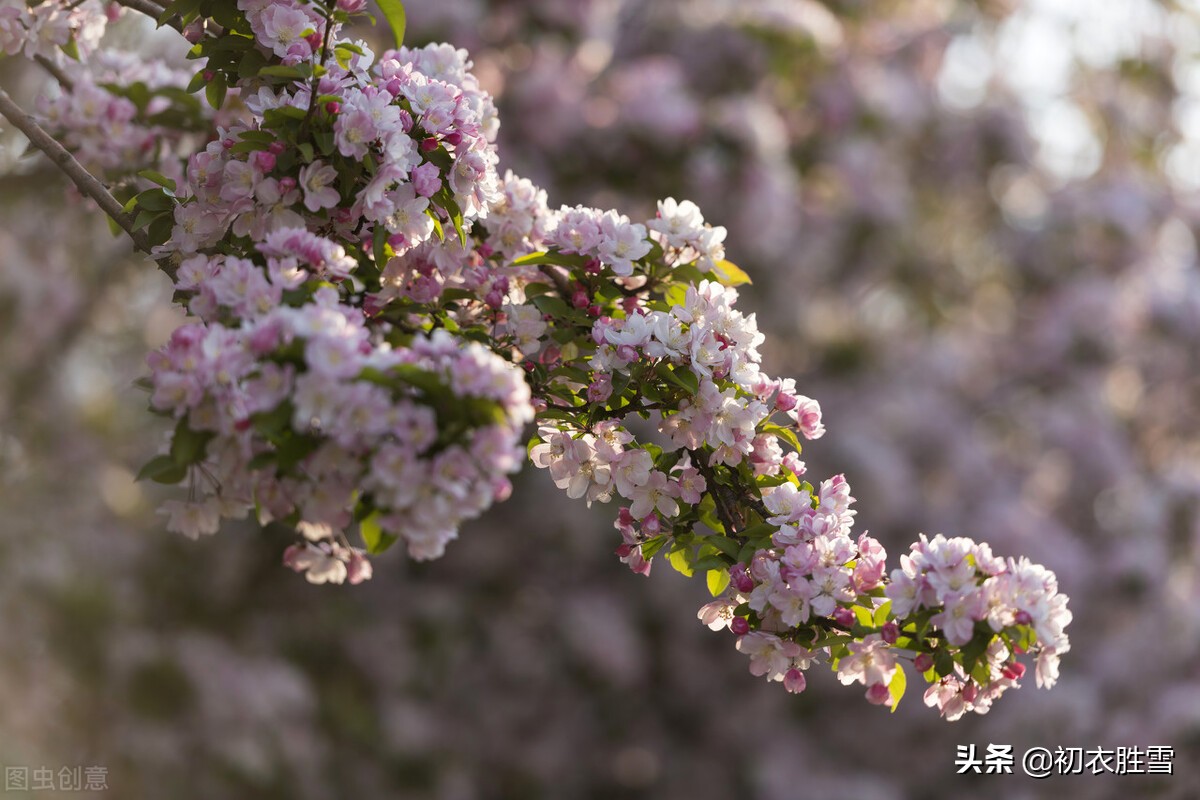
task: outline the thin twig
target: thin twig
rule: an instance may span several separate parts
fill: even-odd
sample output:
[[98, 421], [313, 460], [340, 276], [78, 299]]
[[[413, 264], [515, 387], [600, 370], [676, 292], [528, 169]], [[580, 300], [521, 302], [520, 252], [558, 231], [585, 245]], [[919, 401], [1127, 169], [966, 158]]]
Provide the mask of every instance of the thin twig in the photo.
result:
[[151, 255], [151, 246], [145, 232], [135, 229], [133, 219], [123, 211], [122, 206], [103, 184], [83, 167], [70, 152], [44, 130], [12, 100], [4, 90], [0, 88], [0, 114], [7, 119], [28, 138], [31, 143], [49, 157], [72, 181], [83, 194], [93, 199], [107, 215], [125, 230], [139, 250]]
[[50, 74], [60, 85], [65, 91], [69, 92], [73, 91], [74, 83], [70, 77], [59, 67], [51, 60], [41, 55], [35, 55], [34, 60]]

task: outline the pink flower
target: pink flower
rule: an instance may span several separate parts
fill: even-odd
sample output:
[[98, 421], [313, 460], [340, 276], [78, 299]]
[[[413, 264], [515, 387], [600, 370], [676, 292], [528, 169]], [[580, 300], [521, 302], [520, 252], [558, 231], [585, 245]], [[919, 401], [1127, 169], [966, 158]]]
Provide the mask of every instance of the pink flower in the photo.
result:
[[302, 168], [300, 172], [300, 185], [304, 194], [304, 205], [311, 212], [316, 212], [324, 208], [331, 208], [337, 206], [340, 200], [340, 195], [338, 191], [333, 185], [337, 179], [337, 172], [333, 167], [317, 160]]

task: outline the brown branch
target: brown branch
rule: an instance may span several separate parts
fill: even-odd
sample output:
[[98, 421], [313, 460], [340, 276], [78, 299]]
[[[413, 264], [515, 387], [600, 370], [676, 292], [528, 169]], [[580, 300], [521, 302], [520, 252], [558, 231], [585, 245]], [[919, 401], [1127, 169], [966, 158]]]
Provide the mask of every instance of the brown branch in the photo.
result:
[[74, 83], [70, 77], [59, 67], [51, 60], [41, 55], [35, 55], [34, 60], [52, 76], [66, 92], [71, 92], [74, 87]]
[[36, 121], [21, 109], [4, 90], [0, 88], [0, 114], [7, 119], [72, 180], [81, 193], [93, 199], [107, 215], [115, 221], [130, 237], [137, 248], [147, 254], [151, 254], [151, 245], [144, 231], [135, 229], [133, 219], [124, 212], [121, 205], [102, 183], [82, 166], [70, 152], [38, 125]]
[[539, 270], [553, 281], [562, 299], [569, 303], [572, 292], [567, 279], [550, 265], [544, 264], [539, 265]]
[[[150, 0], [115, 0], [118, 4], [130, 9], [144, 14], [157, 21], [165, 9]], [[173, 16], [161, 24], [166, 25], [181, 33], [183, 29], [182, 23], [178, 18]]]

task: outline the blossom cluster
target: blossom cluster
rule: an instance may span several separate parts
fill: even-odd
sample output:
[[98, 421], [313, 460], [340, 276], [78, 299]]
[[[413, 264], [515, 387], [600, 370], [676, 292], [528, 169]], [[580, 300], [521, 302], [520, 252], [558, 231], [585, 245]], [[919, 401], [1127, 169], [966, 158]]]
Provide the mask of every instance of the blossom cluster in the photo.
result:
[[105, 3], [100, 0], [84, 0], [78, 3], [65, 4], [47, 0], [32, 4], [19, 0], [0, 0], [0, 53], [20, 54], [30, 58], [39, 57], [58, 62], [63, 60], [66, 52], [76, 58], [86, 57], [95, 50], [108, 25], [122, 10], [119, 5]]
[[[905, 687], [898, 657], [911, 655], [940, 693], [953, 692], [978, 711], [1021, 675], [1008, 653], [1040, 646], [1039, 684], [1052, 684], [1068, 616], [1051, 574], [1018, 561], [1000, 567], [969, 543], [982, 595], [997, 599], [999, 625], [980, 625], [965, 574], [936, 544], [932, 570], [904, 572], [898, 601], [885, 586], [885, 552], [867, 533], [853, 538], [850, 488], [840, 475], [815, 486], [805, 480], [800, 441], [824, 435], [820, 406], [794, 385], [763, 374], [757, 319], [734, 308], [746, 274], [724, 258], [725, 229], [706, 222], [696, 204], [667, 198], [644, 224], [615, 211], [576, 206], [550, 210], [544, 192], [518, 176], [497, 174], [495, 107], [471, 73], [465, 52], [445, 45], [382, 52], [335, 35], [362, 3], [314, 4], [271, 0], [240, 3], [218, 30], [198, 29], [195, 55], [208, 59], [189, 85], [220, 110], [233, 87], [246, 113], [220, 123], [216, 138], [190, 159], [179, 181], [161, 173], [131, 201], [186, 309], [201, 321], [184, 325], [150, 361], [151, 408], [177, 421], [169, 450], [147, 464], [142, 477], [191, 485], [190, 500], [168, 502], [169, 527], [193, 536], [216, 532], [220, 518], [248, 515], [292, 526], [300, 536], [283, 561], [315, 583], [360, 582], [372, 574], [366, 557], [402, 539], [415, 559], [439, 557], [460, 523], [507, 496], [523, 427], [536, 418], [541, 427], [529, 455], [570, 496], [604, 504], [618, 498], [619, 557], [645, 575], [659, 553], [684, 574], [704, 573], [714, 597], [700, 618], [734, 633], [754, 672], [801, 692], [809, 664], [828, 659], [843, 683], [862, 683], [871, 702], [895, 706]], [[625, 422], [640, 416], [658, 442], [638, 441]], [[955, 589], [938, 594], [941, 566], [954, 573]], [[905, 609], [903, 589], [920, 578], [917, 595]], [[357, 523], [365, 550], [351, 544], [346, 532]], [[950, 718], [957, 700], [938, 703]]]

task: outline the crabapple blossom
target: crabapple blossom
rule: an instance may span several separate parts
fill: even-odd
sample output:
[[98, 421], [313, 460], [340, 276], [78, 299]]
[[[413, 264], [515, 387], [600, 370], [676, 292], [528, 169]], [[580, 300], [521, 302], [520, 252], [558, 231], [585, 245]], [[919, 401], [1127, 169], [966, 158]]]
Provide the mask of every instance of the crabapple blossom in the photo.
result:
[[[871, 704], [896, 704], [905, 659], [926, 665], [927, 701], [952, 720], [969, 709], [982, 713], [1026, 671], [1012, 654], [1034, 652], [1038, 686], [1053, 685], [1071, 617], [1052, 573], [1023, 559], [1001, 559], [970, 539], [923, 536], [889, 575], [884, 548], [868, 534], [853, 535], [855, 499], [844, 476], [806, 481], [800, 443], [825, 434], [820, 406], [788, 380], [765, 375], [757, 318], [736, 308], [745, 273], [725, 259], [726, 229], [709, 224], [693, 201], [663, 198], [653, 219], [636, 222], [616, 210], [548, 205], [546, 191], [510, 172], [500, 177], [495, 105], [473, 74], [467, 52], [443, 45], [382, 51], [340, 36], [340, 29], [364, 4], [240, 0], [219, 25], [194, 31], [197, 55], [208, 60], [186, 88], [206, 93], [217, 119], [208, 143], [181, 165], [146, 178], [157, 185], [126, 198], [192, 319], [149, 357], [150, 409], [175, 423], [170, 444], [142, 470], [142, 478], [189, 486], [189, 501], [167, 501], [168, 527], [192, 537], [215, 532], [221, 518], [248, 516], [293, 527], [300, 539], [284, 552], [284, 564], [314, 583], [359, 583], [373, 575], [368, 558], [401, 541], [413, 559], [440, 558], [462, 523], [509, 496], [526, 425], [538, 423], [528, 458], [571, 498], [606, 504], [619, 496], [617, 556], [633, 571], [647, 576], [658, 553], [683, 574], [703, 573], [714, 598], [697, 616], [713, 630], [730, 630], [752, 673], [800, 693], [813, 662], [829, 663], [843, 684], [862, 683]], [[34, 35], [33, 54], [91, 37], [78, 16], [42, 5], [0, 16], [0, 44], [9, 49], [21, 31]], [[61, 105], [65, 130], [99, 109], [107, 130], [148, 142], [137, 103], [80, 83], [79, 94]], [[100, 166], [120, 166], [116, 146], [91, 153]], [[241, 99], [236, 109], [223, 103], [229, 89]]]

